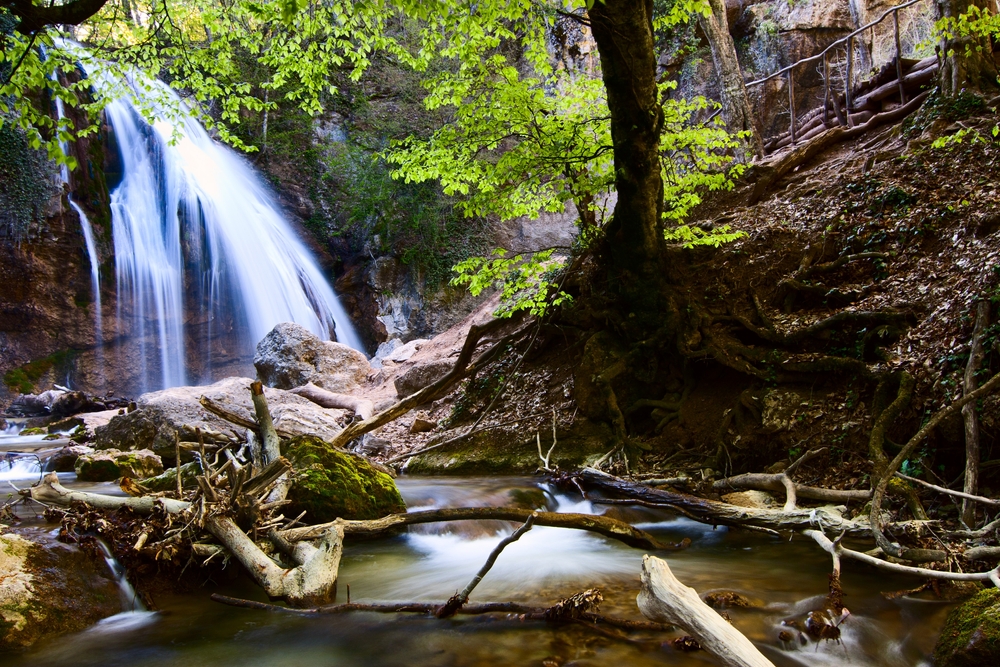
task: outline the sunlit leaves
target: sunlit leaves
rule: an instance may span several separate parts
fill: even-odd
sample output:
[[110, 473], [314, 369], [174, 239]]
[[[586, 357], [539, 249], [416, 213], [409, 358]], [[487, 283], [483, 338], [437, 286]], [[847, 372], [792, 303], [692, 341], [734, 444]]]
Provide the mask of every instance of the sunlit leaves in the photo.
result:
[[499, 288], [501, 295], [501, 306], [494, 314], [499, 317], [508, 317], [519, 311], [527, 311], [533, 315], [541, 316], [551, 308], [571, 300], [570, 295], [562, 292], [552, 280], [561, 268], [562, 262], [552, 258], [553, 250], [545, 250], [526, 257], [521, 254], [508, 258], [506, 250], [496, 249], [491, 257], [475, 257], [465, 260], [454, 267], [457, 276], [450, 282], [454, 285], [465, 285], [475, 297], [491, 287]]

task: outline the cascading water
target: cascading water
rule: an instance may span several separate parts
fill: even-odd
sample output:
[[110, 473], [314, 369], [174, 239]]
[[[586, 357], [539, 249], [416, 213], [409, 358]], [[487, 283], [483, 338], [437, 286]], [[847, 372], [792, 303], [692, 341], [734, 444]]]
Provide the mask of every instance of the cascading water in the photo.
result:
[[[151, 126], [144, 121], [137, 107], [159, 107], [154, 100], [168, 99], [182, 107], [175, 93], [161, 82], [136, 79], [130, 87], [132, 94], [107, 105], [106, 116], [119, 151], [122, 178], [111, 194], [112, 230], [116, 267], [119, 334], [140, 345], [136, 369], [142, 390], [182, 385], [189, 381], [186, 362], [197, 356], [205, 369], [197, 380], [212, 380], [211, 365], [203, 362], [213, 356], [205, 342], [219, 336], [230, 336], [237, 350], [227, 349], [226, 355], [249, 359], [257, 342], [279, 322], [296, 322], [326, 340], [335, 333], [337, 340], [361, 351], [363, 346], [342, 306], [313, 258], [280, 211], [274, 197], [250, 166], [231, 150], [215, 142], [191, 116], [172, 122], [162, 112]], [[200, 337], [192, 332], [198, 325]]]
[[[67, 201], [78, 215], [90, 266], [91, 278], [91, 285], [95, 314], [95, 337], [98, 366], [103, 366], [102, 344], [103, 338], [103, 322], [100, 287], [100, 262], [92, 226], [88, 217], [84, 211], [73, 199], [71, 194], [67, 194]], [[55, 97], [55, 103], [58, 117], [61, 121], [65, 116], [65, 107], [62, 99]], [[66, 165], [61, 165], [60, 170], [61, 181], [65, 184], [70, 185], [70, 171]], [[59, 141], [64, 154], [69, 155], [69, 142]]]

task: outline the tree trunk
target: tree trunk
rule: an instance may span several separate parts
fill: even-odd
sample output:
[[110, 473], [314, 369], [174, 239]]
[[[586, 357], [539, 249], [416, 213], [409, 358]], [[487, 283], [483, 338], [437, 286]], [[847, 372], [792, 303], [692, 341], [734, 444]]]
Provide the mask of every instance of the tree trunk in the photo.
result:
[[699, 22], [709, 41], [716, 72], [719, 78], [722, 108], [722, 115], [730, 132], [748, 132], [752, 134], [743, 140], [744, 158], [748, 161], [754, 156], [763, 156], [763, 147], [761, 138], [748, 97], [742, 72], [738, 61], [734, 42], [730, 33], [726, 13], [726, 3], [722, 0], [709, 0], [713, 14], [708, 17], [700, 16]]
[[618, 199], [612, 219], [607, 225], [606, 238], [614, 286], [626, 297], [626, 307], [636, 312], [655, 312], [655, 285], [661, 275], [662, 215], [664, 192], [659, 151], [659, 140], [664, 120], [656, 80], [656, 56], [652, 24], [653, 0], [607, 0], [595, 3], [588, 13], [601, 58], [603, 80], [607, 91]]
[[[993, 61], [990, 39], [971, 35], [957, 35], [950, 38], [944, 38], [939, 46], [941, 62], [939, 74], [939, 88], [943, 95], [953, 97], [963, 90], [977, 91], [996, 84], [997, 69]], [[935, 0], [936, 19], [956, 19], [975, 7], [991, 13], [993, 4], [992, 0]]]
[[[980, 432], [975, 402], [962, 407], [965, 428], [966, 456], [964, 493], [973, 495], [978, 493], [978, 481], [980, 457]], [[976, 391], [977, 385], [975, 376], [984, 357], [983, 338], [989, 323], [989, 301], [983, 300], [977, 306], [977, 313], [970, 348], [970, 352], [964, 377], [963, 388], [966, 394]], [[975, 528], [975, 505], [967, 499], [962, 503], [962, 520], [970, 528]]]

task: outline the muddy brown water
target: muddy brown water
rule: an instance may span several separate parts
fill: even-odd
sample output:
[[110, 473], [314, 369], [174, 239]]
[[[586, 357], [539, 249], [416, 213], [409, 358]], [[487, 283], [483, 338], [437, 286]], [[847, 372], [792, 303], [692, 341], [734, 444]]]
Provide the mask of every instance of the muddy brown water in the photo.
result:
[[[158, 611], [123, 613], [78, 634], [60, 637], [22, 654], [4, 656], [0, 663], [11, 666], [82, 667], [88, 666], [379, 667], [514, 666], [552, 664], [569, 666], [666, 665], [687, 666], [715, 664], [703, 653], [679, 653], [664, 642], [683, 633], [646, 637], [652, 641], [640, 647], [611, 640], [574, 626], [554, 627], [507, 618], [464, 617], [443, 621], [421, 616], [362, 613], [305, 617], [228, 607], [209, 600], [212, 591], [263, 600], [260, 590], [246, 582], [217, 586], [208, 581], [203, 592], [157, 598]], [[680, 580], [701, 592], [735, 590], [758, 602], [756, 608], [727, 610], [734, 622], [777, 665], [930, 666], [929, 656], [949, 605], [911, 596], [889, 601], [879, 593], [915, 586], [915, 579], [887, 575], [850, 562], [844, 564], [845, 601], [852, 614], [842, 626], [843, 642], [782, 646], [778, 640], [782, 619], [801, 618], [823, 603], [830, 561], [811, 541], [712, 528], [662, 511], [601, 506], [553, 491], [537, 478], [446, 478], [402, 477], [397, 481], [410, 509], [497, 504], [514, 500], [543, 502], [556, 511], [611, 512], [669, 541], [692, 538], [690, 549], [663, 554]], [[599, 587], [604, 593], [603, 613], [641, 619], [635, 603], [643, 552], [586, 532], [537, 527], [506, 549], [472, 596], [474, 602], [509, 600], [543, 606], [586, 588]], [[389, 539], [348, 544], [341, 567], [339, 603], [350, 584], [352, 601], [444, 600], [467, 583], [511, 524], [466, 522], [413, 527], [409, 533]], [[89, 491], [108, 491], [113, 485], [86, 485]]]

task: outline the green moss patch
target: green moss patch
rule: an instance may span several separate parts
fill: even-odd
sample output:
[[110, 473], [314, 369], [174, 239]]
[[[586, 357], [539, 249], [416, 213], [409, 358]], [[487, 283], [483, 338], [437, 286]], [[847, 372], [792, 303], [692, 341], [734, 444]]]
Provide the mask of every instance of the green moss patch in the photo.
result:
[[293, 504], [286, 510], [295, 516], [305, 510], [310, 522], [328, 522], [338, 518], [351, 519], [375, 519], [386, 515], [405, 511], [405, 504], [394, 482], [388, 475], [377, 470], [361, 457], [334, 449], [326, 442], [315, 436], [299, 436], [287, 442], [283, 447], [283, 454], [292, 461], [295, 471], [294, 483], [288, 495]]
[[24, 394], [33, 393], [37, 382], [50, 371], [64, 372], [72, 363], [76, 355], [76, 351], [68, 350], [62, 350], [40, 359], [34, 360], [14, 369], [7, 371], [4, 376], [3, 381], [9, 390]]
[[992, 588], [982, 591], [955, 609], [949, 614], [935, 648], [935, 664], [939, 667], [975, 667], [1000, 664], [1000, 589]]

